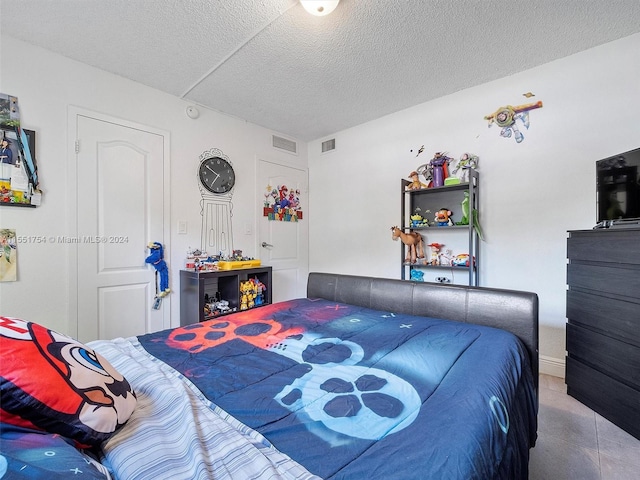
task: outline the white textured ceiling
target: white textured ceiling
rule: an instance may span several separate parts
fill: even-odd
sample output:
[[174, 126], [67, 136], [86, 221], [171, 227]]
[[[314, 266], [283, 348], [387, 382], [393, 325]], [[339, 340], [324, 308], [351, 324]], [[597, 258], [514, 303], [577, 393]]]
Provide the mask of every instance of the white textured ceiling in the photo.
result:
[[130, 79], [301, 140], [313, 140], [405, 108], [479, 84], [500, 78], [640, 31], [640, 0], [342, 0], [333, 14], [323, 17], [312, 17], [294, 0], [0, 0], [0, 27], [3, 33]]

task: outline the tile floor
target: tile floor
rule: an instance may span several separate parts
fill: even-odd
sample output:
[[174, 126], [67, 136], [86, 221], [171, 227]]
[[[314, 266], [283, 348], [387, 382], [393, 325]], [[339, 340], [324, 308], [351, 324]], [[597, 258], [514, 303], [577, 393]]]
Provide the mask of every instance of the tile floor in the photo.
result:
[[636, 439], [567, 394], [564, 379], [542, 374], [540, 378], [540, 387], [538, 429], [538, 436], [536, 447], [531, 451], [529, 480], [640, 480], [640, 440]]

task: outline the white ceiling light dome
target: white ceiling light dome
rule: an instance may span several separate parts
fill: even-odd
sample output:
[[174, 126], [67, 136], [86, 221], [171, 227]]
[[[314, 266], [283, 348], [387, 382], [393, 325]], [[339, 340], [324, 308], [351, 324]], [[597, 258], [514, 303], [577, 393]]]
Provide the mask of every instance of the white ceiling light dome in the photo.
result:
[[300, 0], [300, 2], [306, 11], [314, 15], [319, 16], [324, 16], [329, 14], [334, 11], [338, 4], [340, 0]]

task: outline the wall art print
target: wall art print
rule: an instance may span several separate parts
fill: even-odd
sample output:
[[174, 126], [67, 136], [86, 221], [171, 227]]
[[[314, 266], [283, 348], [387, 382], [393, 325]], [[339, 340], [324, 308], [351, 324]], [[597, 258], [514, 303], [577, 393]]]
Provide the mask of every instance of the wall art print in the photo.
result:
[[35, 157], [35, 132], [21, 128], [20, 121], [20, 111], [17, 97], [0, 92], [0, 205], [19, 206], [30, 206], [34, 207], [40, 203], [40, 193], [38, 189], [38, 178]]
[[0, 229], [0, 282], [8, 282], [17, 280], [17, 242], [16, 231], [13, 229]]
[[[529, 112], [534, 109], [542, 108], [543, 104], [541, 100], [536, 102], [514, 106], [510, 105], [503, 106], [499, 108], [494, 112], [483, 118], [489, 122], [487, 127], [491, 127], [494, 123], [501, 127], [500, 136], [509, 138], [513, 135], [516, 142], [520, 143], [524, 140], [524, 136], [518, 127], [519, 124], [528, 130], [530, 125]], [[522, 95], [528, 98], [536, 95], [529, 92]]]
[[300, 191], [296, 189], [290, 189], [285, 185], [278, 185], [276, 188], [271, 185], [267, 185], [264, 195], [264, 202], [263, 215], [270, 220], [277, 221], [296, 222], [303, 219], [303, 212], [299, 201]]

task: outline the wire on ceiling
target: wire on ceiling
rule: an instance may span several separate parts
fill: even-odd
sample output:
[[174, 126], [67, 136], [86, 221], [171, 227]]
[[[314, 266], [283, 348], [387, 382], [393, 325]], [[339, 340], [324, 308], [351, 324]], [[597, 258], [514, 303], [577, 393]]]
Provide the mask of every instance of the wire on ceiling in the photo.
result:
[[233, 56], [239, 51], [246, 46], [249, 42], [263, 31], [282, 16], [289, 10], [299, 4], [298, 0], [296, 0], [283, 10], [280, 10], [276, 16], [268, 21], [252, 33], [248, 38], [232, 51], [213, 67], [209, 70], [181, 94], [180, 98], [183, 98], [229, 60]]

